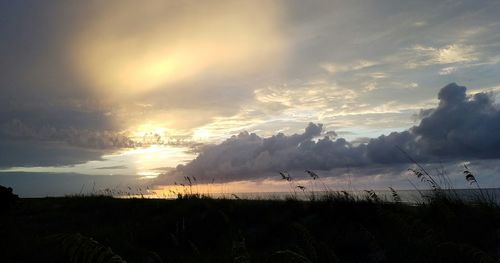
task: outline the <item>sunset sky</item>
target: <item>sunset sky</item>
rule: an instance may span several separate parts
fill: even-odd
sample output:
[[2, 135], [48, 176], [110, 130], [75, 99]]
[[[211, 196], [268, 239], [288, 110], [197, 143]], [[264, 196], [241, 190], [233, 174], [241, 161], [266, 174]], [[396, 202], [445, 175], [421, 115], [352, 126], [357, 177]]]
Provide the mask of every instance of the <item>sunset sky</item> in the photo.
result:
[[433, 171], [444, 168], [457, 188], [469, 187], [462, 174], [464, 162], [475, 172], [482, 187], [500, 187], [500, 2], [492, 0], [466, 1], [197, 1], [0, 1], [0, 184], [13, 187], [22, 197], [72, 194], [96, 188], [121, 188], [133, 185], [148, 185], [153, 189], [166, 189], [175, 182], [183, 182], [185, 176], [196, 177], [200, 184], [213, 182], [228, 192], [286, 191], [288, 186], [280, 180], [279, 171], [288, 171], [298, 181], [308, 179], [304, 169], [314, 170], [333, 189], [343, 189], [349, 185], [361, 189], [412, 188], [408, 180], [420, 184], [406, 172], [412, 165], [398, 147]]

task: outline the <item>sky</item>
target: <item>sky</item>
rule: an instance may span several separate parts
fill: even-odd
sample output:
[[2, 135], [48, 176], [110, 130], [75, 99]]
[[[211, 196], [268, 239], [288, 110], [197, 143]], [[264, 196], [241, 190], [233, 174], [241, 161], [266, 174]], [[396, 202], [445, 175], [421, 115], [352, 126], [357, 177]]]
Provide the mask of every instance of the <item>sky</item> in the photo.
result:
[[467, 164], [483, 187], [500, 187], [500, 94], [500, 2], [491, 0], [465, 1], [256, 1], [65, 1], [0, 1], [0, 184], [10, 186], [22, 196], [52, 196], [85, 193], [107, 188], [120, 189], [143, 186], [165, 193], [176, 183], [185, 183], [185, 177], [196, 178], [200, 188], [216, 185], [227, 192], [289, 191], [289, 184], [280, 180], [279, 171], [287, 171], [299, 182], [308, 182], [307, 170], [313, 170], [332, 189], [351, 187], [363, 189], [412, 188], [411, 182], [420, 185], [407, 171], [414, 166], [407, 155], [434, 172], [445, 171], [457, 189], [470, 187], [463, 177], [463, 164]]

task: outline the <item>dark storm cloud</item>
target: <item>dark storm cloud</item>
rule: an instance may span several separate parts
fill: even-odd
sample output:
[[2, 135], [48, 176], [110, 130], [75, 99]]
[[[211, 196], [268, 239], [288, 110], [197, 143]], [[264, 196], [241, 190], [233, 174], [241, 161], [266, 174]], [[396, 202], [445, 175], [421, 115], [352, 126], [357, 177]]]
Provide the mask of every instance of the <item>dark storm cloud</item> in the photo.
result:
[[439, 104], [436, 109], [426, 111], [419, 125], [415, 126], [404, 132], [396, 132], [371, 140], [367, 145], [368, 155], [372, 161], [379, 163], [386, 163], [401, 162], [405, 160], [404, 156], [389, 147], [399, 145], [418, 160], [427, 161], [454, 159], [496, 158], [500, 157], [500, 138], [498, 134], [500, 126], [500, 110], [489, 93], [478, 93], [467, 97], [465, 87], [452, 83], [441, 89], [438, 95]]
[[439, 97], [440, 103], [437, 109], [427, 117], [423, 119], [419, 125], [412, 129], [414, 133], [422, 138], [417, 142], [422, 148], [422, 151], [432, 155], [441, 156], [447, 156], [461, 158], [493, 158], [500, 157], [500, 110], [493, 100], [491, 95], [484, 93], [478, 93], [469, 98], [466, 94], [466, 88], [454, 84], [450, 84], [439, 91]]
[[408, 163], [406, 156], [395, 147], [400, 147], [418, 161], [427, 162], [490, 158], [500, 158], [500, 138], [498, 134], [500, 127], [500, 110], [489, 94], [480, 93], [470, 96], [466, 96], [466, 88], [452, 83], [441, 89], [438, 96], [439, 106], [421, 120], [420, 124], [402, 132], [393, 132], [388, 135], [383, 135], [358, 145], [353, 144], [342, 138], [332, 139], [327, 136], [316, 140], [322, 133], [322, 125], [310, 123], [302, 134], [296, 134], [288, 136], [281, 133], [268, 138], [263, 138], [253, 133], [243, 132], [219, 144], [204, 147], [196, 159], [185, 165], [181, 165], [172, 173], [165, 174], [159, 180], [169, 180], [180, 174], [208, 180], [214, 177], [226, 180], [238, 180], [253, 179], [283, 170], [328, 170], [344, 167], [364, 167], [368, 165], [397, 165]]
[[478, 93], [471, 96], [467, 96], [465, 87], [452, 83], [441, 89], [438, 94], [439, 104], [436, 109], [426, 110], [419, 114], [422, 118], [419, 125], [415, 126], [404, 132], [394, 132], [386, 136], [384, 135], [369, 141], [367, 145], [367, 154], [371, 161], [377, 163], [386, 163], [403, 162], [406, 158], [399, 152], [394, 150], [394, 146], [399, 146], [419, 161], [430, 161], [456, 159], [496, 158], [500, 157], [500, 139], [498, 132], [500, 125], [500, 110], [489, 93]]
[[[282, 133], [267, 138], [263, 138], [253, 133], [243, 132], [230, 138], [218, 145], [209, 145], [204, 147], [196, 159], [184, 166], [180, 165], [173, 174], [181, 174], [207, 180], [214, 178], [231, 181], [249, 179], [255, 177], [265, 176], [269, 173], [285, 170], [310, 169], [328, 170], [335, 167], [340, 167], [348, 165], [355, 166], [365, 165], [367, 161], [364, 155], [365, 145], [355, 147], [343, 138], [332, 140], [327, 136], [314, 142], [313, 139], [321, 135], [323, 125], [310, 123], [302, 134], [296, 134], [288, 136]], [[164, 175], [160, 180], [168, 178], [172, 173]]]

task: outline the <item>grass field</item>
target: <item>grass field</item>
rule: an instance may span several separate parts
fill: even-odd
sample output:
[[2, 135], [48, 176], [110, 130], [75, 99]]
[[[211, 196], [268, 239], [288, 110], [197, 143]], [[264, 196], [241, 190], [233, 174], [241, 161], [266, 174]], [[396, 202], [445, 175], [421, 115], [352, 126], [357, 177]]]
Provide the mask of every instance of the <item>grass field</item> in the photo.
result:
[[252, 262], [495, 262], [498, 247], [499, 211], [495, 205], [484, 203], [474, 205], [439, 197], [418, 205], [382, 202], [368, 196], [364, 199], [356, 199], [341, 193], [327, 197], [312, 201], [285, 200], [226, 200], [187, 196], [174, 200], [138, 199], [122, 199], [100, 196], [30, 199], [20, 199], [16, 202], [3, 208], [0, 218], [0, 262]]

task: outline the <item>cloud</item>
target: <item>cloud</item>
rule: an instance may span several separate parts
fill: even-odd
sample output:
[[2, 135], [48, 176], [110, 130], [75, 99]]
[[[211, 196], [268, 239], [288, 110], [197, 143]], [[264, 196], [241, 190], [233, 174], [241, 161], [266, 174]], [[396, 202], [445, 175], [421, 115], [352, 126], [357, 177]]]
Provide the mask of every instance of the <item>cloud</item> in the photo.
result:
[[107, 170], [122, 169], [126, 169], [129, 167], [125, 165], [116, 165], [114, 166], [109, 166], [94, 168], [96, 169], [103, 170]]
[[[207, 2], [185, 1], [174, 3], [157, 0], [152, 0], [147, 6], [133, 1], [122, 1], [118, 3], [93, 3], [92, 7], [100, 11], [92, 15], [93, 19], [82, 22], [77, 35], [71, 44], [74, 65], [79, 73], [97, 92], [122, 98], [127, 95], [136, 95], [161, 88], [165, 89], [174, 84], [178, 85], [180, 81], [207, 76], [226, 76], [230, 74], [249, 73], [267, 66], [273, 61], [280, 61], [282, 53], [286, 48], [279, 27], [282, 15], [279, 2], [271, 2], [255, 3], [251, 1], [225, 1]], [[259, 12], [259, 20], [254, 20], [254, 14]]]
[[21, 97], [14, 96], [9, 98], [2, 96], [0, 100], [6, 100], [4, 106], [0, 110], [0, 167], [4, 168], [13, 167], [30, 167], [75, 165], [94, 160], [101, 160], [101, 156], [108, 154], [117, 149], [125, 147], [131, 147], [135, 145], [128, 137], [118, 131], [118, 127], [113, 122], [107, 113], [107, 109], [94, 100], [64, 99], [42, 97], [37, 101], [27, 98], [23, 101]]
[[500, 110], [489, 93], [477, 93], [471, 96], [466, 96], [466, 88], [452, 83], [441, 89], [438, 96], [440, 101], [438, 107], [428, 116], [422, 119], [421, 123], [417, 126], [412, 128], [412, 132], [419, 137], [418, 143], [422, 151], [432, 155], [453, 157], [458, 158], [493, 158], [500, 157], [500, 138], [497, 133], [500, 128]]
[[[427, 66], [437, 64], [443, 64], [466, 63], [472, 62], [478, 60], [480, 55], [475, 46], [471, 45], [457, 44], [449, 44], [449, 45], [439, 48], [417, 45], [413, 46], [410, 51], [415, 54], [407, 64], [408, 67], [413, 68], [423, 66]], [[443, 73], [447, 73], [446, 69]]]
[[[268, 87], [254, 90], [255, 99], [265, 107], [272, 107], [276, 104], [280, 105], [279, 109], [289, 110], [291, 114], [298, 115], [305, 112], [327, 112], [334, 108], [339, 114], [352, 112], [351, 111], [355, 104], [359, 106], [359, 93], [352, 89], [348, 89], [335, 85], [320, 81], [315, 82], [294, 83]], [[336, 104], [332, 105], [333, 101], [339, 102]]]
[[449, 75], [457, 71], [457, 67], [444, 67], [446, 68], [442, 68], [439, 72], [439, 75]]
[[[326, 86], [341, 87], [341, 91], [350, 90], [361, 96], [354, 104], [380, 105], [381, 101], [404, 100], [404, 96], [423, 100], [435, 91], [428, 87], [451, 80], [431, 78], [437, 71], [429, 67], [411, 71], [400, 65], [406, 62], [406, 57], [387, 62], [384, 58], [416, 44], [442, 51], [440, 56], [429, 56], [440, 61], [457, 61], [452, 57], [470, 47], [483, 55], [475, 64], [497, 54], [498, 32], [495, 22], [498, 3], [487, 1], [451, 4], [441, 1], [416, 6], [405, 2], [398, 3], [369, 1], [363, 5], [322, 1], [312, 4], [289, 2], [255, 3], [251, 1], [222, 1], [208, 3], [153, 1], [147, 6], [128, 0], [85, 3], [33, 2], [29, 4], [1, 2], [2, 19], [0, 30], [4, 36], [0, 45], [0, 87], [0, 104], [6, 105], [17, 99], [28, 104], [42, 102], [48, 105], [65, 100], [71, 100], [78, 104], [94, 100], [107, 107], [95, 111], [111, 116], [101, 120], [125, 130], [152, 121], [181, 133], [229, 118], [249, 107], [260, 108], [260, 101], [253, 96], [255, 90], [300, 80], [324, 78]], [[460, 71], [462, 77], [479, 86], [497, 85], [496, 78], [482, 76], [496, 72], [492, 65], [483, 65], [479, 74]], [[391, 91], [399, 83], [419, 83], [418, 95], [412, 96]], [[90, 123], [74, 118], [65, 118], [76, 128], [101, 131], [114, 129], [89, 127]], [[62, 107], [52, 115], [75, 114], [72, 107]], [[332, 96], [324, 100], [326, 106], [332, 108], [339, 102]], [[475, 28], [482, 28], [471, 38], [461, 35]], [[271, 114], [261, 117], [260, 122], [274, 121], [276, 115]], [[327, 64], [335, 74], [330, 74], [317, 66]], [[277, 111], [283, 106], [278, 103], [268, 103], [268, 113], [272, 104]], [[32, 116], [40, 117], [40, 110], [30, 109]], [[363, 97], [362, 86], [372, 95]], [[308, 107], [305, 99], [294, 103]], [[259, 22], [253, 19], [255, 13], [260, 13]], [[138, 110], [135, 105], [149, 105]], [[424, 20], [425, 26], [414, 27]], [[319, 95], [336, 93], [329, 90]], [[329, 122], [319, 118], [315, 122]], [[319, 113], [309, 111], [308, 116]]]
[[[356, 131], [358, 137], [376, 136], [390, 129], [399, 131], [413, 124], [405, 117], [417, 108], [429, 107], [421, 104], [434, 95], [436, 83], [449, 83], [451, 75], [436, 75], [441, 68], [456, 67], [454, 80], [480, 87], [498, 86], [498, 31], [498, 1], [453, 2], [441, 1], [416, 5], [408, 2], [369, 1], [361, 5], [349, 2], [319, 1], [312, 3], [290, 2], [219, 1], [215, 3], [152, 1], [147, 6], [128, 0], [85, 3], [61, 3], [56, 1], [21, 3], [7, 0], [0, 3], [2, 41], [0, 43], [0, 126], [13, 126], [17, 120], [23, 125], [0, 135], [11, 151], [16, 143], [26, 152], [52, 147], [58, 158], [50, 163], [72, 163], [99, 158], [98, 153], [131, 145], [124, 130], [138, 137], [165, 127], [169, 137], [209, 133], [209, 142], [218, 142], [245, 129], [266, 137], [278, 132], [297, 133], [310, 121], [338, 129]], [[408, 61], [418, 63], [438, 63], [434, 66], [410, 68], [402, 66]], [[22, 164], [22, 154], [18, 154], [11, 163]], [[151, 123], [150, 130], [137, 129], [147, 123]], [[26, 165], [33, 165], [37, 160], [26, 160]], [[62, 161], [65, 155], [76, 157]], [[43, 161], [50, 156], [36, 156]], [[419, 83], [418, 87], [411, 88], [411, 83]], [[68, 152], [70, 148], [76, 151], [73, 155]], [[258, 12], [259, 22], [254, 19]]]
[[86, 148], [101, 149], [111, 149], [130, 148], [139, 146], [139, 144], [128, 137], [118, 132], [80, 129], [70, 128], [58, 128], [51, 126], [34, 127], [26, 125], [22, 121], [15, 119], [1, 126], [0, 132], [5, 138], [19, 140], [24, 140], [52, 142], [65, 142], [69, 145]]
[[418, 161], [425, 162], [491, 158], [500, 158], [500, 139], [497, 133], [500, 128], [500, 110], [488, 93], [478, 93], [467, 97], [465, 87], [452, 83], [441, 89], [438, 95], [439, 105], [431, 111], [427, 110], [422, 114], [420, 124], [401, 132], [394, 132], [371, 139], [365, 143], [351, 143], [342, 138], [331, 139], [328, 135], [321, 138], [324, 129], [321, 124], [310, 123], [302, 134], [287, 135], [280, 133], [267, 138], [263, 138], [253, 133], [243, 132], [226, 140], [220, 144], [204, 146], [195, 160], [187, 164], [178, 166], [176, 170], [159, 177], [159, 182], [171, 182], [185, 176], [191, 176], [208, 181], [215, 177], [221, 180], [233, 181], [263, 178], [282, 170], [301, 170], [308, 169], [328, 171], [334, 168], [380, 166], [402, 164], [408, 163], [408, 158], [395, 147], [400, 147]]
[[333, 74], [341, 72], [354, 71], [356, 71], [364, 69], [378, 65], [377, 64], [377, 62], [365, 60], [360, 60], [353, 63], [342, 65], [337, 64], [333, 63], [325, 63], [321, 65], [321, 68], [330, 73]]
[[[83, 146], [99, 147], [115, 147], [115, 143], [109, 143], [109, 132], [114, 139], [119, 132], [130, 129], [150, 121], [163, 123], [163, 128], [171, 128], [176, 133], [187, 133], [192, 129], [211, 122], [212, 118], [231, 116], [242, 102], [251, 98], [252, 90], [247, 87], [259, 72], [279, 68], [286, 53], [286, 44], [279, 28], [283, 14], [281, 3], [255, 3], [251, 1], [222, 1], [207, 3], [184, 1], [177, 3], [153, 0], [147, 6], [128, 0], [103, 3], [95, 2], [83, 4], [59, 4], [54, 1], [42, 4], [34, 2], [29, 4], [0, 2], [1, 17], [0, 30], [4, 36], [0, 44], [0, 105], [0, 126], [15, 119], [19, 120], [34, 130], [52, 126], [58, 129], [74, 128], [82, 131], [82, 138], [78, 137], [73, 143]], [[261, 14], [258, 22], [254, 18], [255, 12]], [[39, 119], [33, 124], [28, 118]]]
[[421, 27], [427, 25], [427, 22], [423, 21], [418, 21], [413, 24], [413, 25], [417, 27]]
[[[302, 134], [296, 134], [288, 136], [281, 133], [268, 138], [262, 138], [253, 133], [244, 132], [230, 138], [218, 145], [212, 145], [204, 147], [197, 158], [185, 166], [178, 166], [177, 171], [184, 174], [207, 180], [213, 177], [229, 176], [233, 179], [246, 179], [251, 174], [257, 174], [286, 169], [298, 169], [309, 166], [329, 168], [328, 161], [334, 162], [341, 161], [345, 164], [359, 165], [362, 161], [358, 159], [360, 155], [358, 152], [360, 148], [351, 147], [349, 143], [343, 139], [333, 141], [328, 138], [320, 139], [317, 143], [311, 140], [322, 133], [322, 125], [310, 123]], [[336, 158], [340, 156], [342, 160]]]
[[393, 149], [396, 145], [402, 148], [418, 160], [423, 162], [432, 161], [496, 158], [500, 158], [500, 138], [496, 135], [500, 125], [500, 110], [489, 93], [477, 93], [471, 96], [467, 96], [465, 87], [452, 83], [441, 89], [438, 95], [439, 103], [437, 108], [424, 110], [420, 112], [421, 123], [403, 132], [394, 132], [386, 136], [384, 135], [369, 141], [367, 145], [367, 153], [371, 162], [378, 163], [387, 163], [404, 162], [406, 158]]
[[101, 160], [101, 156], [111, 152], [101, 149], [92, 149], [70, 146], [65, 143], [57, 142], [45, 142], [25, 140], [21, 141], [17, 140], [8, 140], [0, 139], [0, 168], [19, 167], [32, 167], [55, 166], [62, 166], [80, 164], [92, 160]]
[[468, 62], [477, 60], [477, 52], [475, 46], [457, 44], [453, 44], [436, 50], [434, 56], [436, 61], [440, 64], [446, 64], [462, 62]]

